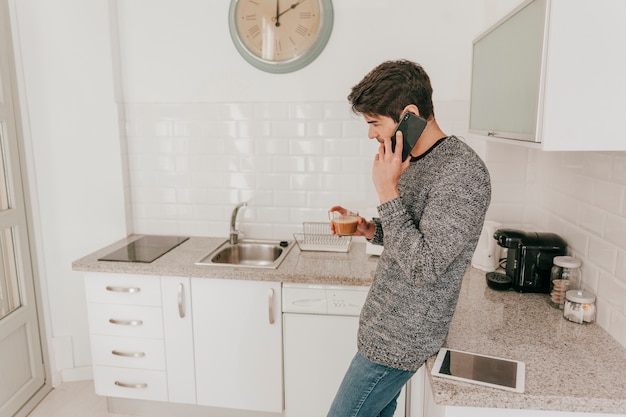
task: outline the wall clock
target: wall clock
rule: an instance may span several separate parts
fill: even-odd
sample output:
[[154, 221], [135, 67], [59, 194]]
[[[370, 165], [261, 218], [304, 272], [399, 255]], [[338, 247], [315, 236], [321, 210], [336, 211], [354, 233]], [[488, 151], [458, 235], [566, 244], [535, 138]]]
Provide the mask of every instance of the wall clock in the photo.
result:
[[244, 59], [254, 66], [264, 71], [274, 73], [286, 73], [301, 69], [317, 58], [326, 45], [331, 35], [333, 23], [333, 13], [332, 0], [231, 0], [229, 14], [229, 27], [231, 36], [235, 46]]

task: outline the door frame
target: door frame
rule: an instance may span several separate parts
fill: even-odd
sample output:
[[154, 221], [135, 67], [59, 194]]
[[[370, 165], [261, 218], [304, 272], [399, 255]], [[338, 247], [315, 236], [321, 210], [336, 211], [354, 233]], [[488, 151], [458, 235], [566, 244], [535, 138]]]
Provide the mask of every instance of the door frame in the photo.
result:
[[9, 79], [12, 89], [11, 99], [13, 100], [15, 125], [19, 158], [20, 173], [22, 178], [22, 190], [24, 201], [27, 230], [26, 234], [28, 238], [30, 250], [30, 265], [32, 272], [40, 344], [43, 363], [44, 383], [17, 412], [13, 417], [26, 417], [53, 388], [52, 384], [51, 359], [49, 354], [48, 343], [50, 339], [50, 334], [45, 325], [46, 321], [44, 312], [48, 305], [42, 286], [46, 286], [42, 280], [39, 271], [38, 245], [36, 238], [36, 217], [33, 212], [36, 212], [36, 202], [31, 201], [32, 191], [36, 186], [29, 181], [29, 167], [32, 163], [26, 139], [27, 131], [25, 98], [22, 90], [24, 83], [20, 76], [20, 55], [19, 44], [16, 40], [16, 32], [15, 28], [16, 17], [14, 0], [0, 0], [8, 12], [9, 28], [9, 41], [10, 45], [8, 53], [9, 67]]

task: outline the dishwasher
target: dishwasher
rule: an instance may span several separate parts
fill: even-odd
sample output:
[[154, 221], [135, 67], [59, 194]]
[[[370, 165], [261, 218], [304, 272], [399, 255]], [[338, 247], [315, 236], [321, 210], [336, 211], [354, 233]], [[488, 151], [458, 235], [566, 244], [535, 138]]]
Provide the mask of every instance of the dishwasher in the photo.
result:
[[[357, 350], [357, 335], [359, 315], [370, 287], [313, 285], [284, 283], [282, 294], [284, 357], [285, 417], [317, 417], [326, 416], [338, 388], [349, 365]], [[398, 399], [398, 405], [393, 417], [405, 417], [406, 401], [405, 388]]]

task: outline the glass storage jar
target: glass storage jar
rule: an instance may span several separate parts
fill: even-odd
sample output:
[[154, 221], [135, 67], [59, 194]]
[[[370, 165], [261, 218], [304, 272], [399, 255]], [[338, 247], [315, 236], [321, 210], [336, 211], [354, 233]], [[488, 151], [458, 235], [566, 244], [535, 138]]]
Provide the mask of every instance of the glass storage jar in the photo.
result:
[[595, 297], [593, 294], [580, 290], [568, 290], [566, 296], [566, 300], [564, 304], [563, 314], [564, 318], [570, 321], [581, 324], [586, 323], [594, 323], [596, 316], [596, 310]]
[[551, 283], [550, 302], [553, 307], [563, 309], [566, 297], [567, 290], [575, 290], [582, 289], [581, 273], [580, 269], [582, 262], [577, 258], [570, 256], [557, 256], [553, 258], [553, 266], [551, 269], [550, 279]]

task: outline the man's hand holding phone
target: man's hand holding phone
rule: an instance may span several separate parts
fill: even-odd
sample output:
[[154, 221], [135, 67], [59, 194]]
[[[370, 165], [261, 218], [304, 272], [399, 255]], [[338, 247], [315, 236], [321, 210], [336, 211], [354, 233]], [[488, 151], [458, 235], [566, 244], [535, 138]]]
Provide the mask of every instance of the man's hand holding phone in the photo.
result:
[[372, 175], [373, 181], [378, 194], [380, 203], [383, 203], [399, 196], [398, 185], [401, 174], [408, 167], [410, 163], [409, 159], [403, 162], [401, 158], [403, 146], [402, 132], [397, 132], [397, 145], [393, 151], [391, 138], [386, 138], [379, 146], [379, 152], [376, 154], [373, 166]]

